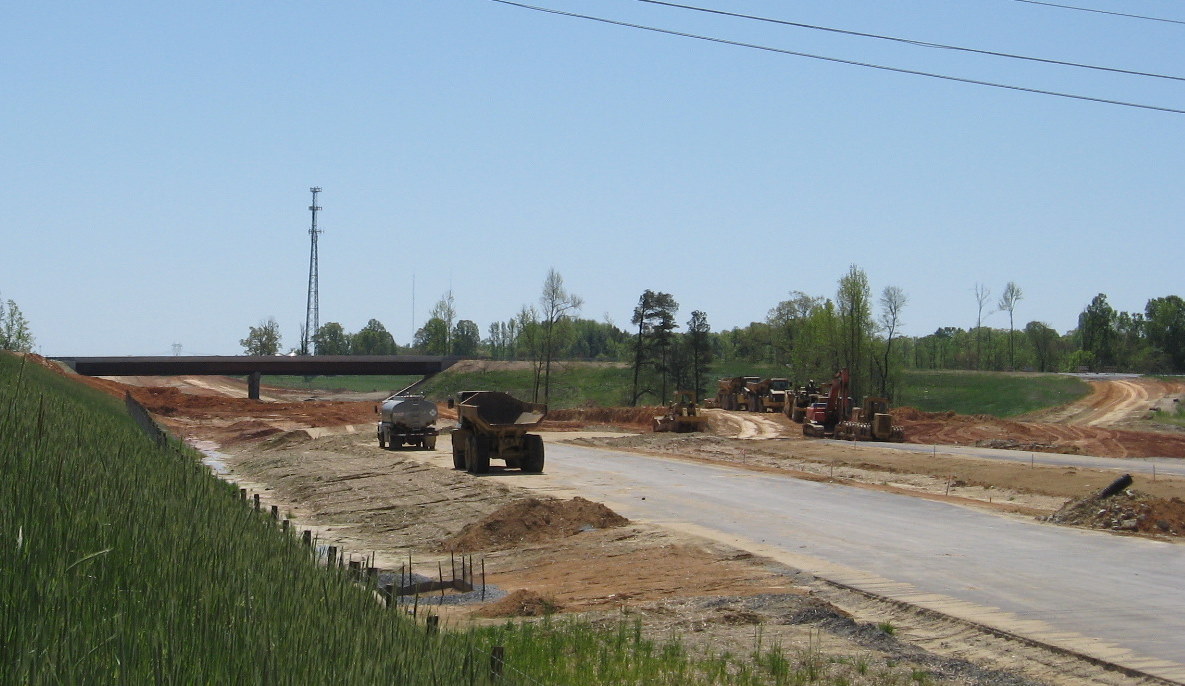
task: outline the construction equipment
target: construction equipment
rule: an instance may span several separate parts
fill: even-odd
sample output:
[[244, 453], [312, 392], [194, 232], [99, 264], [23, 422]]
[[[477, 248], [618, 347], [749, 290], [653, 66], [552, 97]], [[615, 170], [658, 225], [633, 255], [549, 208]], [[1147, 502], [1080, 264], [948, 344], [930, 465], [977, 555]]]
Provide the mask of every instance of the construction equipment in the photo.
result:
[[814, 380], [809, 380], [805, 386], [799, 387], [788, 393], [788, 399], [782, 411], [793, 421], [797, 423], [803, 423], [807, 408], [818, 399], [820, 390]]
[[[791, 395], [791, 382], [785, 378], [768, 378], [746, 381], [747, 399], [747, 410], [755, 412], [783, 412], [787, 401], [787, 397]], [[754, 377], [744, 377], [749, 380]]]
[[435, 423], [437, 418], [437, 409], [435, 403], [427, 400], [422, 395], [394, 395], [385, 399], [376, 410], [382, 417], [377, 426], [377, 437], [380, 448], [395, 449], [408, 445], [415, 446], [421, 449], [434, 450], [438, 433]]
[[816, 400], [806, 408], [803, 425], [803, 435], [810, 437], [830, 437], [835, 434], [836, 426], [847, 419], [850, 414], [851, 400], [848, 396], [850, 385], [849, 371], [845, 368], [836, 373], [825, 396], [816, 396]]
[[448, 407], [457, 409], [459, 424], [452, 434], [453, 465], [457, 469], [463, 469], [474, 474], [489, 473], [491, 459], [503, 459], [508, 467], [534, 473], [542, 472], [544, 464], [544, 447], [541, 435], [526, 433], [541, 423], [547, 413], [547, 405], [522, 402], [506, 393], [494, 391], [461, 391], [455, 401], [450, 398]]
[[751, 382], [755, 384], [761, 381], [760, 377], [748, 376], [746, 377], [735, 377], [719, 379], [715, 405], [722, 409], [729, 410], [747, 410], [752, 403], [751, 396], [748, 386]]
[[899, 442], [904, 442], [904, 430], [902, 426], [893, 425], [892, 416], [889, 412], [889, 402], [887, 398], [879, 397], [865, 397], [862, 406], [854, 410], [850, 420], [842, 421], [836, 426], [834, 434], [836, 439]]
[[670, 404], [665, 415], [653, 417], [653, 432], [665, 432], [670, 431], [680, 433], [702, 431], [707, 418], [698, 414], [695, 393], [691, 391], [680, 390], [675, 392], [675, 401]]

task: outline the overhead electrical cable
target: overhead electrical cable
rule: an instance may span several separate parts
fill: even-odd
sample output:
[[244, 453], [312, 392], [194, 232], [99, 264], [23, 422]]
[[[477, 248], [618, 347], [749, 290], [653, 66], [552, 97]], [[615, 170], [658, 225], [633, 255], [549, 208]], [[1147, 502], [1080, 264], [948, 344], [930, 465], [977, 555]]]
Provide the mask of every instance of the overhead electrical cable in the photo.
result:
[[758, 16], [657, 0], [638, 0], [639, 2], [763, 22], [853, 36], [903, 43], [923, 47], [960, 51], [991, 56], [1036, 62], [1139, 76], [1185, 81], [1185, 77], [1138, 71], [1021, 55], [950, 45], [828, 27]]
[[1166, 107], [1033, 88], [894, 67], [801, 52], [691, 33], [677, 31], [559, 10], [506, 0], [489, 0], [497, 3], [529, 10], [587, 20], [613, 25], [728, 45], [849, 65], [970, 84], [1071, 99], [1185, 115], [1185, 110]]
[[1185, 25], [1185, 20], [1179, 20], [1125, 13], [1068, 5], [1060, 4], [1038, 0], [1014, 0], [1025, 3], [1092, 13], [1096, 13], [1115, 16], [1160, 22]]

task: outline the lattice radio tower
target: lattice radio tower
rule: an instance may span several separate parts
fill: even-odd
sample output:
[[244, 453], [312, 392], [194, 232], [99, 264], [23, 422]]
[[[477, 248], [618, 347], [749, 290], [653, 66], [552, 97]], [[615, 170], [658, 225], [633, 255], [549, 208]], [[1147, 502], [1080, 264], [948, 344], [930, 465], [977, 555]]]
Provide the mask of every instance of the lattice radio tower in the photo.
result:
[[310, 344], [311, 339], [319, 327], [319, 285], [318, 262], [318, 234], [322, 232], [317, 227], [317, 214], [322, 208], [317, 205], [317, 194], [323, 190], [319, 187], [311, 187], [312, 203], [309, 207], [311, 214], [311, 226], [309, 232], [311, 238], [308, 289], [306, 311], [306, 319], [301, 346], [302, 354], [307, 355], [312, 352]]

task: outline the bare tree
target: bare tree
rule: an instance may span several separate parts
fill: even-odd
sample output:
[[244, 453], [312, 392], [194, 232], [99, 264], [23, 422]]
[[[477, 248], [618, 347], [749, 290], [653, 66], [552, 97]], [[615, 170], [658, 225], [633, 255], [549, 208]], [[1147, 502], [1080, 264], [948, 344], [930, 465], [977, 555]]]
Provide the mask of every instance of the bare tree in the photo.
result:
[[1006, 286], [998, 302], [998, 307], [1000, 311], [1007, 311], [1009, 316], [1009, 367], [1015, 369], [1014, 330], [1014, 326], [1013, 319], [1015, 306], [1023, 297], [1023, 292], [1014, 282], [1010, 281]]
[[891, 363], [891, 350], [894, 337], [901, 324], [901, 311], [908, 302], [908, 297], [900, 287], [894, 286], [887, 286], [883, 289], [879, 302], [882, 309], [879, 318], [879, 322], [886, 334], [883, 356], [878, 371], [878, 385], [879, 395], [883, 397], [890, 397], [889, 382]]
[[582, 297], [565, 291], [562, 276], [552, 267], [548, 272], [540, 299], [543, 320], [542, 343], [544, 362], [543, 392], [544, 404], [549, 402], [551, 364], [563, 338], [562, 333], [571, 313], [578, 311], [583, 304]]
[[990, 296], [990, 290], [983, 284], [976, 282], [974, 292], [978, 307], [977, 313], [976, 336], [976, 369], [980, 369], [980, 364], [982, 345], [981, 341], [983, 312], [984, 307]]

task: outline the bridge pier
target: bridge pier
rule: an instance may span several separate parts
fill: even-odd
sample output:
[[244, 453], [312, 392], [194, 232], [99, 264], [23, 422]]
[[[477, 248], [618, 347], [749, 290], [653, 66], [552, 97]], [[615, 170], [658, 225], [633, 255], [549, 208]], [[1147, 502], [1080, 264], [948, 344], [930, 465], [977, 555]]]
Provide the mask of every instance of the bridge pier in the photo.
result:
[[255, 371], [248, 374], [248, 398], [254, 400], [259, 400], [260, 396], [261, 372]]

